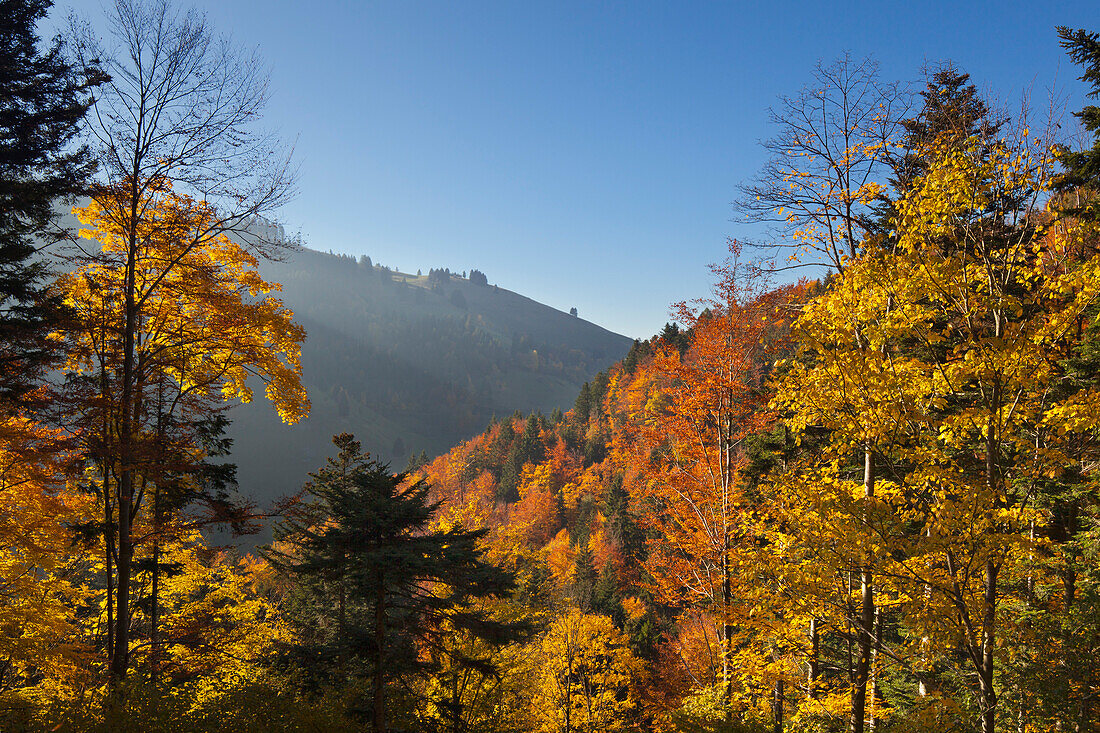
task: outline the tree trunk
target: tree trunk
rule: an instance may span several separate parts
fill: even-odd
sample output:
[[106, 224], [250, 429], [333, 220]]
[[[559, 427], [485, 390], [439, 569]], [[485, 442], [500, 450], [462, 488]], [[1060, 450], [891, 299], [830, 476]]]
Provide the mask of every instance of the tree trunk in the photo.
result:
[[782, 733], [783, 729], [784, 709], [784, 681], [781, 679], [775, 682], [773, 706], [773, 719], [774, 723], [773, 728], [774, 733]]
[[132, 474], [124, 472], [122, 476], [119, 506], [119, 515], [115, 625], [115, 647], [111, 662], [111, 678], [116, 683], [120, 682], [127, 674], [129, 659], [128, 651], [129, 635], [129, 597], [133, 548], [130, 529], [131, 527], [130, 504], [132, 500]]
[[[994, 686], [994, 652], [996, 632], [997, 583], [999, 568], [991, 558], [985, 563], [985, 577], [979, 681], [981, 697], [982, 733], [995, 733], [997, 696]], [[994, 416], [1001, 406], [1001, 386], [999, 380], [994, 380], [991, 413], [987, 421], [986, 436], [986, 480], [992, 499], [996, 500], [1000, 484], [999, 467], [999, 447]], [[1001, 337], [1001, 318], [997, 317], [996, 336]]]
[[160, 549], [160, 539], [161, 519], [159, 509], [159, 487], [154, 490], [154, 517], [152, 559], [152, 573], [150, 593], [151, 612], [150, 617], [150, 673], [152, 685], [156, 687], [159, 681], [159, 645], [158, 634], [160, 610], [159, 605]]
[[733, 686], [731, 663], [733, 655], [733, 627], [730, 621], [730, 608], [732, 601], [732, 594], [731, 571], [729, 565], [729, 558], [728, 537], [727, 537], [722, 566], [723, 570], [723, 659], [725, 719], [727, 723], [732, 722], [732, 708]]
[[847, 578], [847, 593], [844, 604], [845, 611], [846, 629], [845, 641], [846, 643], [846, 659], [847, 665], [846, 669], [850, 688], [854, 685], [855, 675], [855, 668], [853, 644], [853, 627], [852, 618], [854, 614], [854, 609], [851, 603], [851, 597], [853, 585], [852, 578], [853, 571], [850, 569], [846, 572]]
[[[851, 696], [851, 715], [849, 729], [851, 733], [863, 733], [865, 725], [867, 687], [874, 633], [875, 609], [873, 590], [873, 577], [870, 567], [871, 557], [863, 557], [864, 566], [861, 575], [861, 612], [858, 631], [858, 650]], [[869, 446], [864, 449], [865, 466], [864, 485], [866, 502], [864, 512], [864, 521], [868, 520], [870, 499], [874, 497], [875, 465], [873, 453]]]
[[869, 700], [870, 709], [869, 720], [869, 728], [873, 733], [878, 727], [877, 715], [878, 711], [878, 704], [881, 698], [879, 682], [879, 666], [882, 647], [882, 620], [880, 608], [875, 607], [874, 635], [871, 662], [871, 672]]
[[105, 569], [106, 577], [107, 645], [108, 667], [113, 669], [114, 639], [114, 611], [113, 607], [114, 597], [113, 555], [115, 551], [113, 517], [111, 510], [109, 476], [105, 468], [103, 477], [104, 511]]
[[572, 667], [573, 658], [572, 651], [570, 648], [568, 655], [567, 662], [567, 674], [565, 682], [565, 729], [564, 733], [571, 733], [571, 703]]
[[378, 571], [378, 596], [375, 608], [375, 630], [376, 658], [373, 679], [373, 733], [385, 733], [385, 712], [384, 667], [385, 661], [384, 648], [385, 626], [385, 594], [384, 577], [381, 571]]
[[812, 698], [817, 698], [817, 684], [819, 673], [819, 659], [820, 649], [819, 634], [817, 628], [816, 618], [811, 618], [809, 630], [810, 652], [810, 656], [808, 666], [807, 689], [807, 697]]
[[460, 733], [463, 727], [462, 722], [462, 709], [461, 696], [459, 690], [458, 674], [457, 669], [452, 668], [451, 701], [451, 709], [452, 725], [451, 727], [452, 733]]
[[136, 174], [130, 182], [131, 191], [128, 230], [128, 247], [125, 277], [125, 320], [123, 332], [123, 365], [120, 389], [119, 446], [118, 554], [117, 561], [118, 576], [116, 606], [115, 652], [111, 660], [111, 680], [116, 684], [126, 676], [129, 662], [129, 601], [133, 547], [131, 532], [134, 476], [132, 463], [133, 411], [135, 396], [135, 346], [137, 325], [136, 280], [138, 198], [140, 194]]
[[979, 682], [981, 695], [982, 733], [995, 733], [997, 696], [994, 686], [994, 658], [995, 624], [997, 577], [999, 569], [992, 560], [986, 562], [985, 574], [984, 613], [982, 634], [981, 667], [979, 671]]
[[[927, 653], [930, 640], [927, 635], [922, 637], [921, 642], [921, 674], [918, 680], [918, 693], [919, 697], [925, 697], [928, 693], [928, 687], [926, 683], [926, 675], [928, 674]], [[930, 584], [924, 584], [924, 594], [925, 604], [929, 604], [932, 593], [932, 589]], [[925, 530], [925, 536], [930, 538], [931, 534], [930, 528]]]

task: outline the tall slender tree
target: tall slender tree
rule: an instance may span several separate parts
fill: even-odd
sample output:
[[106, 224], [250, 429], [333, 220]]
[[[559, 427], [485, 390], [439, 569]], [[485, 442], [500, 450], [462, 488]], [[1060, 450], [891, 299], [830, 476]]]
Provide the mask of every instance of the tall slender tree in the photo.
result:
[[[93, 189], [93, 199], [114, 231], [113, 242], [120, 247], [121, 283], [117, 324], [113, 324], [119, 364], [117, 393], [117, 503], [118, 581], [111, 672], [115, 681], [125, 676], [128, 663], [130, 568], [134, 550], [132, 510], [141, 491], [135, 473], [143, 408], [138, 357], [145, 301], [160, 279], [147, 280], [142, 292], [142, 277], [150, 262], [141, 260], [149, 241], [180, 240], [172, 257], [157, 261], [161, 278], [171, 278], [184, 258], [230, 234], [254, 254], [274, 255], [283, 244], [277, 230], [259, 219], [284, 201], [293, 189], [293, 173], [276, 137], [256, 127], [267, 98], [267, 79], [259, 58], [216, 37], [202, 14], [175, 9], [171, 0], [116, 0], [107, 16], [110, 44], [104, 46], [86, 23], [73, 22], [78, 58], [85, 64], [101, 58], [110, 78], [95, 106], [91, 128], [100, 162], [99, 185]], [[202, 203], [207, 214], [197, 227], [188, 229], [164, 212], [172, 210], [172, 184]]]
[[[130, 247], [130, 234], [113, 218], [118, 202], [102, 205], [97, 199], [78, 211], [88, 240], [100, 243], [100, 251], [75, 271], [57, 282], [77, 325], [69, 334], [66, 369], [84, 389], [87, 402], [79, 409], [84, 453], [95, 466], [104, 509], [103, 522], [109, 594], [115, 594], [109, 658], [114, 679], [126, 674], [131, 620], [129, 593], [136, 553], [143, 537], [134, 534], [147, 499], [165, 500], [186, 498], [187, 492], [177, 491], [180, 475], [197, 476], [209, 451], [206, 432], [220, 407], [228, 399], [252, 400], [251, 378], [259, 378], [283, 420], [292, 424], [308, 413], [309, 403], [300, 382], [300, 344], [305, 334], [272, 292], [279, 286], [265, 282], [256, 272], [257, 260], [225, 235], [206, 238], [214, 213], [209, 205], [173, 193], [168, 181], [161, 181], [157, 196], [160, 205], [146, 212], [146, 223], [137, 231], [137, 248]], [[128, 370], [122, 324], [133, 305], [132, 369]]]

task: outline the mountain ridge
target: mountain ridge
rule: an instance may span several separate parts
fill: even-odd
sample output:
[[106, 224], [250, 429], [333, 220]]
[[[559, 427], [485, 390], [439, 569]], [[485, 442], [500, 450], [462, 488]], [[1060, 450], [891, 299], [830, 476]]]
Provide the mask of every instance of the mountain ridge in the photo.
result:
[[479, 282], [438, 269], [416, 275], [391, 270], [361, 259], [301, 247], [281, 261], [262, 261], [260, 271], [266, 280], [281, 284], [280, 298], [307, 332], [302, 358], [304, 382], [313, 405], [311, 416], [297, 426], [284, 426], [263, 398], [228, 410], [234, 446], [230, 460], [237, 463], [241, 494], [261, 502], [296, 491], [329, 452], [333, 433], [354, 432], [372, 454], [399, 467], [422, 450], [433, 457], [482, 432], [494, 416], [569, 409], [583, 384], [623, 357], [633, 342], [629, 338], [491, 283], [475, 269]]

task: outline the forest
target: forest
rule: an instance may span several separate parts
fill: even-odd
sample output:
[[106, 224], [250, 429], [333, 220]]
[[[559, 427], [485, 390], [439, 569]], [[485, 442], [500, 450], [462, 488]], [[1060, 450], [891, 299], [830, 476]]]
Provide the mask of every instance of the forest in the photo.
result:
[[[712, 293], [671, 306], [672, 322], [584, 385], [570, 408], [493, 418], [484, 432], [436, 457], [412, 457], [402, 471], [377, 459], [355, 435], [341, 432], [301, 490], [263, 508], [236, 490], [227, 406], [263, 398], [287, 425], [310, 414], [300, 352], [306, 333], [259, 267], [291, 246], [256, 227], [293, 192], [294, 168], [286, 146], [253, 125], [267, 95], [262, 62], [217, 36], [202, 15], [161, 0], [116, 0], [103, 39], [78, 20], [52, 43], [36, 36], [49, 0], [0, 0], [0, 616], [0, 729], [15, 731], [434, 731], [452, 733], [1090, 731], [1100, 724], [1100, 106], [1039, 116], [1027, 103], [1011, 113], [984, 99], [966, 72], [948, 63], [930, 69], [915, 93], [881, 79], [874, 64], [846, 56], [812, 70], [805, 88], [775, 108], [768, 164], [740, 190], [738, 216], [773, 227], [767, 243], [729, 241], [727, 257], [711, 267]], [[1100, 32], [1062, 27], [1053, 31], [1094, 98], [1100, 96]], [[79, 236], [57, 229], [58, 201], [78, 201]], [[248, 552], [239, 543], [267, 523], [274, 540]], [[821, 276], [791, 278], [802, 263]]]

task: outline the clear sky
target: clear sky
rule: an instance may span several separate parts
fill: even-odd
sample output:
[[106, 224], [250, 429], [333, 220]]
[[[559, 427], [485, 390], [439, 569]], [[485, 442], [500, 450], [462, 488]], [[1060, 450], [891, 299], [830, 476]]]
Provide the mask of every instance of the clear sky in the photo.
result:
[[[1056, 24], [1100, 30], [1100, 3], [1095, 0], [972, 2], [608, 2], [361, 2], [349, 0], [193, 0], [218, 29], [245, 46], [258, 46], [271, 67], [272, 97], [266, 120], [296, 142], [301, 174], [299, 197], [281, 213], [290, 231], [300, 231], [309, 247], [359, 255], [408, 272], [435, 267], [484, 270], [490, 281], [565, 311], [575, 305], [582, 317], [631, 337], [649, 337], [664, 325], [671, 302], [707, 294], [709, 263], [724, 258], [726, 238], [757, 235], [730, 220], [738, 183], [752, 176], [763, 160], [758, 141], [769, 136], [768, 108], [779, 94], [792, 93], [809, 81], [813, 65], [849, 51], [856, 57], [875, 56], [886, 80], [919, 80], [925, 63], [951, 59], [982, 89], [1009, 102], [1028, 89], [1040, 101], [1056, 84], [1074, 110], [1082, 106], [1084, 86], [1057, 43]], [[90, 16], [99, 12], [100, 0], [57, 0], [56, 18], [73, 9]]]

